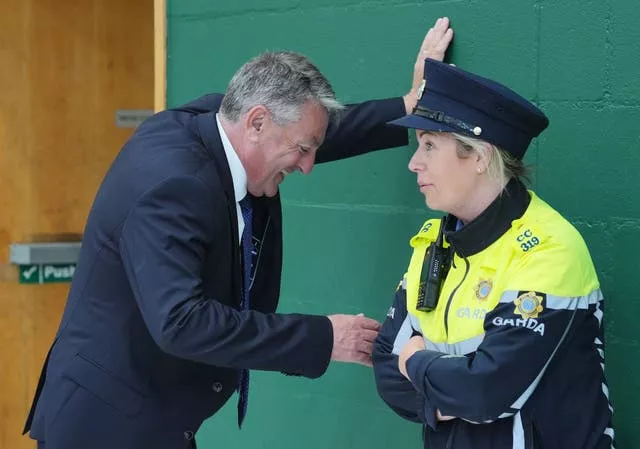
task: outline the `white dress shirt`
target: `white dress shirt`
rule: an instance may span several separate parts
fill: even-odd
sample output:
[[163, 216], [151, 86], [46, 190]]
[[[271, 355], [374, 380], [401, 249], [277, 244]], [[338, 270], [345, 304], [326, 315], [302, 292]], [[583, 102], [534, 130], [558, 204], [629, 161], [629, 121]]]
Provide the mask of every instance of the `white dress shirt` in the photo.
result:
[[232, 178], [235, 196], [238, 223], [239, 243], [241, 242], [241, 238], [244, 228], [244, 220], [240, 206], [240, 202], [247, 194], [247, 178], [246, 171], [244, 168], [219, 120], [218, 114], [216, 114], [216, 122], [230, 170]]

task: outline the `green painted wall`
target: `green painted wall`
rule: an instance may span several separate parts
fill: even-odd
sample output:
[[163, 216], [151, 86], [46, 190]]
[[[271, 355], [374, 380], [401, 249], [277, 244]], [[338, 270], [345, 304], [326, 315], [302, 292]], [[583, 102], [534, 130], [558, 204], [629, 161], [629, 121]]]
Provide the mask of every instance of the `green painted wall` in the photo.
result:
[[[450, 16], [457, 36], [450, 56], [460, 66], [497, 79], [538, 102], [550, 117], [551, 126], [528, 154], [527, 161], [535, 167], [534, 189], [581, 229], [594, 256], [607, 300], [607, 371], [614, 401], [618, 448], [640, 447], [640, 390], [639, 283], [640, 225], [639, 179], [640, 159], [640, 62], [638, 51], [640, 10], [635, 0], [525, 0], [513, 1], [447, 0], [386, 2], [366, 0], [254, 0], [239, 2], [215, 0], [168, 0], [168, 105], [177, 105], [203, 93], [223, 91], [232, 74], [246, 60], [264, 50], [285, 49], [306, 53], [328, 76], [343, 103], [406, 93], [414, 57], [426, 30], [438, 16]], [[411, 153], [405, 148], [315, 167], [312, 177], [293, 176], [282, 186], [285, 220], [285, 260], [281, 310], [316, 313], [361, 312], [382, 320], [409, 256], [407, 240], [429, 214], [415, 185], [415, 178], [405, 169]], [[243, 432], [237, 431], [235, 398], [220, 415], [208, 421], [197, 436], [203, 448], [357, 448], [420, 447], [419, 429], [390, 413], [375, 392], [371, 371], [362, 366], [332, 366], [324, 377], [315, 381], [287, 377], [274, 373], [254, 374], [249, 411]]]

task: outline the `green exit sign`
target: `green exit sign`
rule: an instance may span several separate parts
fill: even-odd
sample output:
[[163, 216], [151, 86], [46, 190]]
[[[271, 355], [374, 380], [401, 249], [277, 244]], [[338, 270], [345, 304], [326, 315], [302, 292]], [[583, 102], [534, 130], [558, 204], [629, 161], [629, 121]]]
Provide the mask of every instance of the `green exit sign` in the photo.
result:
[[44, 264], [42, 265], [21, 265], [19, 270], [20, 274], [19, 282], [22, 284], [40, 284], [51, 283], [70, 282], [75, 271], [75, 264]]

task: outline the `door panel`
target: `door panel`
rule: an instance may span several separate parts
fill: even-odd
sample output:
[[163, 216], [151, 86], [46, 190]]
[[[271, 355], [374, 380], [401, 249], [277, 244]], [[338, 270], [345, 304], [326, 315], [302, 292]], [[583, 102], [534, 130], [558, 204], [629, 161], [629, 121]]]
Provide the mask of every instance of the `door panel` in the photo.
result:
[[99, 183], [113, 158], [133, 129], [115, 127], [115, 112], [119, 109], [154, 109], [153, 0], [134, 1], [116, 0], [3, 0], [0, 6], [0, 342], [0, 448], [34, 448], [33, 441], [20, 435], [36, 385], [42, 362], [57, 328], [68, 290], [68, 284], [19, 285], [16, 267], [9, 265], [9, 244], [38, 241], [77, 240], [81, 236], [86, 216]]

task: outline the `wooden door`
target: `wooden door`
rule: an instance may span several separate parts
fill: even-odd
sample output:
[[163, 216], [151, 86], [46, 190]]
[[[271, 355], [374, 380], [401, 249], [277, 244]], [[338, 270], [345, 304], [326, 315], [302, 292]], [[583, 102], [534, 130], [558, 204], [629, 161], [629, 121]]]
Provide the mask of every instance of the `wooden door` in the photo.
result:
[[21, 433], [43, 360], [59, 322], [70, 284], [19, 285], [16, 267], [9, 265], [9, 244], [39, 241], [75, 240], [80, 238], [88, 210], [100, 180], [122, 144], [132, 134], [132, 129], [115, 127], [115, 114], [117, 109], [152, 109], [154, 105], [154, 22], [153, 0], [1, 0], [0, 9], [0, 448], [15, 449], [36, 447], [34, 442]]

